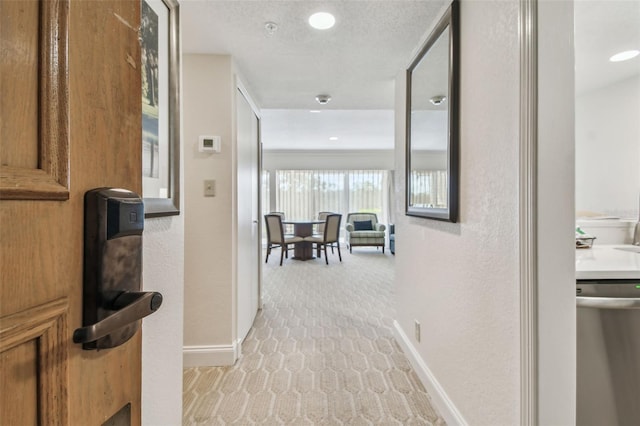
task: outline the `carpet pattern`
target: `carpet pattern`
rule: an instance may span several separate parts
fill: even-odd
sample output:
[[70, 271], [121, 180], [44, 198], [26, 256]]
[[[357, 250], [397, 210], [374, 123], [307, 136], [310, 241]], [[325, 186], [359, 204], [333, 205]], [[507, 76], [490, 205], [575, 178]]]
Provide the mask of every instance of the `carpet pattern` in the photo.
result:
[[392, 307], [393, 257], [375, 249], [357, 248], [352, 255], [343, 249], [343, 262], [329, 252], [329, 266], [321, 259], [304, 262], [288, 259], [282, 267], [278, 266], [279, 256], [272, 256], [264, 268], [263, 297], [264, 305], [242, 346], [242, 356], [234, 366], [188, 368], [184, 370], [184, 396], [183, 425], [443, 425], [444, 421], [433, 408], [429, 397], [392, 335], [393, 311]]

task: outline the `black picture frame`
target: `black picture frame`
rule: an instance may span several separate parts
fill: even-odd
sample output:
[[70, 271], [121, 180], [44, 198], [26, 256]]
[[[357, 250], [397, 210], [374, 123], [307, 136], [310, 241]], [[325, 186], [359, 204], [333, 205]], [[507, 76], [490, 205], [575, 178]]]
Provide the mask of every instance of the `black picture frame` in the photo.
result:
[[143, 199], [146, 218], [176, 215], [180, 215], [180, 70], [179, 33], [179, 4], [177, 0], [141, 0], [141, 31], [142, 113], [142, 145]]
[[[459, 111], [460, 65], [460, 22], [459, 1], [454, 0], [428, 37], [426, 41], [412, 61], [406, 72], [406, 156], [405, 215], [457, 223], [459, 208]], [[435, 105], [441, 105], [437, 102], [440, 97], [440, 103], [446, 102], [448, 114], [446, 118], [446, 140], [437, 142], [446, 145], [446, 150], [443, 154], [446, 159], [446, 168], [437, 172], [446, 177], [446, 205], [413, 202], [417, 197], [416, 179], [417, 171], [413, 169], [412, 164], [418, 162], [416, 153], [412, 147], [417, 141], [412, 140], [412, 135], [418, 127], [418, 122], [411, 116], [416, 116], [418, 111], [412, 107], [420, 102], [424, 103], [426, 97]], [[413, 88], [418, 85], [418, 81], [412, 80], [418, 69], [435, 65], [427, 63], [430, 51], [443, 34], [448, 36], [448, 55], [446, 75], [447, 95], [441, 97], [439, 93], [417, 93]], [[424, 82], [423, 86], [428, 87], [431, 82]], [[438, 62], [437, 66], [443, 65]]]

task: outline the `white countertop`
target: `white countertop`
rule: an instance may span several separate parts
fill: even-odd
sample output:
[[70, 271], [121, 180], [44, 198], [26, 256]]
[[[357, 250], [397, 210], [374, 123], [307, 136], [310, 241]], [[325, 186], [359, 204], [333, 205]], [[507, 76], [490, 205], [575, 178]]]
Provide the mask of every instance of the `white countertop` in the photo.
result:
[[620, 250], [620, 248], [634, 248], [640, 251], [640, 247], [628, 245], [595, 245], [591, 248], [585, 249], [576, 249], [576, 279], [640, 279], [640, 253], [629, 251]]

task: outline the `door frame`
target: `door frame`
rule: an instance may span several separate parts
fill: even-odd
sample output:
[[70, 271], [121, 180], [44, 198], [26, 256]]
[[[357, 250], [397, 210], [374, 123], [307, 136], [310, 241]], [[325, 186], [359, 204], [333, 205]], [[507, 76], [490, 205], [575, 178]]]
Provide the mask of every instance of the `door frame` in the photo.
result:
[[520, 297], [520, 342], [521, 418], [520, 425], [538, 425], [538, 301], [537, 217], [536, 213], [537, 203], [537, 98], [538, 85], [537, 74], [537, 0], [522, 0], [520, 4], [520, 104], [519, 211]]
[[576, 366], [575, 246], [573, 229], [575, 222], [575, 135], [574, 112], [575, 108], [574, 71], [573, 0], [566, 2], [548, 2], [536, 0], [522, 0], [519, 5], [520, 61], [519, 215], [520, 233], [519, 247], [520, 259], [520, 425], [554, 424], [575, 424]]
[[[263, 271], [261, 259], [262, 255], [261, 245], [262, 225], [260, 218], [261, 211], [260, 209], [262, 197], [261, 179], [262, 161], [262, 146], [261, 117], [260, 110], [240, 76], [236, 72], [234, 75], [234, 89], [240, 92], [249, 105], [257, 120], [257, 146], [255, 147], [257, 154], [257, 175], [255, 183], [257, 187], [257, 233], [258, 237], [255, 249], [257, 253], [258, 265], [257, 263], [258, 285], [258, 310], [261, 310], [263, 305], [262, 299]], [[235, 329], [237, 353], [240, 354], [241, 344], [244, 336], [241, 337], [238, 332], [238, 324], [237, 315], [238, 309], [236, 305], [236, 312]], [[236, 216], [236, 235], [233, 237], [237, 239], [237, 213]], [[237, 120], [234, 120], [234, 126], [237, 132]], [[236, 269], [238, 259], [236, 254]], [[237, 282], [237, 270], [235, 276]], [[239, 302], [236, 296], [236, 304]]]

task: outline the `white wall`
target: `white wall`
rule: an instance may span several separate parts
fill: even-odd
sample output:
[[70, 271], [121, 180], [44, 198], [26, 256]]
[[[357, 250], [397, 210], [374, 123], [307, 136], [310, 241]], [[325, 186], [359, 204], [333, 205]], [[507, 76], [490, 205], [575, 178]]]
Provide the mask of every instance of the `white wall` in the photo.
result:
[[[456, 225], [403, 216], [403, 199], [397, 200], [396, 251], [397, 336], [441, 412], [450, 424], [499, 425], [520, 425], [520, 331], [518, 182], [519, 178], [519, 88], [518, 2], [461, 2], [462, 27], [460, 220]], [[575, 425], [575, 291], [573, 225], [574, 214], [573, 69], [573, 4], [569, 2], [539, 2], [539, 50], [540, 62], [538, 166], [538, 288], [539, 425]], [[397, 78], [397, 122], [396, 137], [397, 191], [404, 192], [404, 73]], [[422, 325], [421, 343], [414, 338], [414, 319]]]
[[411, 164], [413, 169], [422, 170], [446, 170], [447, 166], [447, 151], [423, 150], [412, 150]]
[[182, 366], [184, 283], [184, 207], [179, 216], [146, 219], [143, 240], [143, 286], [145, 291], [159, 291], [163, 296], [163, 304], [157, 312], [143, 320], [142, 335], [142, 425], [177, 425], [182, 423], [182, 383], [183, 373]]
[[638, 217], [638, 198], [640, 194], [640, 119], [640, 75], [629, 79], [579, 95], [576, 99], [576, 207], [577, 211], [590, 211], [634, 219]]
[[538, 266], [538, 327], [539, 425], [571, 425], [575, 423], [576, 343], [575, 264], [575, 196], [574, 73], [573, 2], [557, 2], [543, 1], [538, 3], [539, 22], [538, 27], [539, 84], [538, 103]]
[[[460, 220], [455, 224], [404, 216], [404, 198], [396, 197], [396, 287], [397, 335], [413, 360], [440, 410], [450, 424], [466, 423], [476, 425], [515, 425], [520, 423], [519, 333], [518, 189], [519, 89], [518, 1], [487, 2], [461, 2], [461, 59]], [[405, 119], [404, 72], [396, 81], [396, 140], [397, 192], [404, 194], [404, 125]], [[422, 334], [421, 343], [414, 338], [414, 320], [421, 322]]]
[[[263, 169], [268, 170], [362, 170], [395, 170], [395, 159], [393, 150], [263, 150]], [[414, 155], [414, 165], [419, 168], [428, 169], [446, 169], [446, 155], [441, 151], [417, 151]]]
[[159, 291], [163, 296], [163, 303], [160, 309], [142, 322], [142, 384], [141, 419], [143, 425], [177, 425], [182, 423], [183, 393], [183, 349], [184, 297], [184, 221], [185, 215], [184, 192], [184, 141], [182, 137], [183, 124], [181, 116], [180, 174], [179, 199], [180, 215], [145, 219], [145, 229], [143, 235], [143, 291]]
[[[231, 57], [227, 56], [187, 54], [183, 56], [184, 81], [183, 92], [185, 182], [185, 206], [187, 213], [185, 220], [185, 315], [184, 326], [185, 366], [232, 364], [235, 360], [233, 309], [235, 298], [233, 284], [233, 240], [235, 211], [233, 194], [234, 170], [233, 166], [232, 119], [233, 98], [235, 94]], [[221, 135], [222, 147], [220, 154], [200, 154], [197, 147], [198, 135]], [[203, 197], [204, 179], [215, 179], [216, 197]]]
[[393, 150], [264, 150], [263, 155], [263, 169], [268, 170], [339, 170], [362, 169], [393, 170], [395, 165], [394, 162]]

